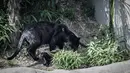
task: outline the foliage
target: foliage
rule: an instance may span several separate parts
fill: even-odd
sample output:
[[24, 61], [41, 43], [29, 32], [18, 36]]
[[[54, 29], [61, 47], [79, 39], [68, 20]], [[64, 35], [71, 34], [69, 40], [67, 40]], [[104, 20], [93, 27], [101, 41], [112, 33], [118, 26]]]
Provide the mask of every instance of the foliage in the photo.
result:
[[105, 27], [101, 26], [100, 30], [100, 34], [103, 34], [99, 36], [102, 36], [102, 39], [101, 37], [95, 40], [96, 41], [91, 41], [88, 45], [88, 47], [84, 55], [83, 53], [84, 58], [85, 56], [84, 60], [85, 64], [91, 66], [95, 66], [104, 65], [116, 62], [122, 61], [130, 58], [130, 55], [128, 50], [120, 49], [119, 48], [118, 42], [113, 39], [112, 39], [110, 34], [111, 34], [108, 27], [106, 25]]
[[86, 59], [85, 60], [87, 65], [91, 66], [104, 65], [116, 62], [123, 61], [124, 59], [124, 57], [123, 52], [125, 51], [119, 51], [118, 47], [117, 42], [115, 42], [109, 39], [103, 39], [105, 40], [91, 41], [88, 48], [88, 49], [86, 53]]
[[61, 19], [64, 18], [62, 17], [67, 18], [71, 20], [74, 20], [74, 10], [71, 8], [67, 8], [69, 9], [61, 9], [53, 11], [51, 10], [42, 10], [38, 12], [40, 15], [34, 15], [36, 14], [32, 15], [28, 15], [23, 17], [22, 23], [26, 24], [30, 24], [34, 22], [41, 21], [45, 20], [43, 21], [57, 22], [61, 22]]
[[70, 69], [79, 68], [83, 62], [82, 59], [83, 59], [80, 55], [79, 53], [71, 51], [66, 51], [62, 50], [60, 51], [55, 54], [54, 55], [53, 60], [53, 64], [57, 67], [63, 69]]
[[97, 39], [102, 39], [111, 38], [111, 34], [109, 30], [109, 26], [108, 26], [104, 24], [105, 25], [100, 25], [99, 31], [97, 35], [97, 36], [101, 37]]
[[60, 18], [61, 16], [60, 12], [59, 14], [58, 11], [53, 11], [47, 10], [43, 10], [42, 12], [41, 10], [41, 14], [40, 12], [42, 20], [50, 21], [57, 20], [58, 20], [59, 16]]
[[22, 15], [22, 23], [24, 24], [28, 24], [39, 21], [44, 21], [42, 20], [46, 21], [57, 22], [61, 22], [62, 18], [67, 18], [71, 20], [74, 20], [74, 8], [60, 8], [59, 3], [58, 5], [59, 0], [37, 0], [39, 1], [31, 0], [24, 0], [26, 1], [22, 1], [21, 5], [22, 3], [22, 6], [21, 11], [20, 11]]
[[13, 28], [12, 27], [8, 25], [8, 22], [6, 13], [2, 10], [0, 10], [0, 43], [1, 47], [0, 45], [1, 50], [0, 51], [7, 48], [9, 45], [10, 39], [9, 38], [9, 34], [13, 32]]

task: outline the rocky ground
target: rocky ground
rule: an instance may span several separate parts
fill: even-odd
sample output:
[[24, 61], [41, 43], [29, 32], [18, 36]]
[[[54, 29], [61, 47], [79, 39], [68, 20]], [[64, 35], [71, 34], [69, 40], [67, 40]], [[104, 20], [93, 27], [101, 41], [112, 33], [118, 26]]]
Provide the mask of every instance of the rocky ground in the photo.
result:
[[[34, 61], [28, 54], [26, 50], [26, 48], [25, 48], [23, 49], [22, 49], [20, 53], [13, 59], [11, 60], [7, 60], [3, 58], [0, 58], [0, 67], [1, 69], [5, 68], [16, 67], [29, 67], [37, 69], [46, 70], [52, 70], [56, 68], [52, 66], [48, 67], [47, 67], [43, 65], [43, 61], [41, 59], [38, 61]], [[44, 51], [44, 52], [49, 50], [50, 49], [46, 46], [42, 46], [38, 48], [36, 52], [38, 57], [40, 57], [40, 53]], [[7, 55], [9, 56], [12, 54]]]

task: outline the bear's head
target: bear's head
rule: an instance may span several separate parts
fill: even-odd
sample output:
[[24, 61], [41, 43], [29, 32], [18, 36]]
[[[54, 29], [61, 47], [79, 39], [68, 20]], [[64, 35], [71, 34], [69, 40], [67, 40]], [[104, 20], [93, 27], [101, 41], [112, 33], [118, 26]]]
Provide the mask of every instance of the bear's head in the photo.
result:
[[80, 43], [80, 38], [78, 37], [73, 33], [69, 35], [69, 39], [70, 45], [71, 48], [74, 49], [75, 52], [77, 50]]

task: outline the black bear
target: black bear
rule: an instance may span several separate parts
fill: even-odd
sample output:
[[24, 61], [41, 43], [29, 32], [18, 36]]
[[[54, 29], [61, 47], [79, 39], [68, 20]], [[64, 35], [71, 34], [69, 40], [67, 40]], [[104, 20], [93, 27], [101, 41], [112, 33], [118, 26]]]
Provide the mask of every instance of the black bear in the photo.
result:
[[7, 58], [9, 60], [13, 59], [18, 54], [22, 48], [21, 47], [23, 42], [25, 41], [29, 43], [29, 47], [27, 49], [28, 52], [31, 57], [36, 61], [40, 58], [37, 58], [35, 55], [35, 53], [37, 48], [43, 44], [49, 44], [50, 48], [50, 51], [55, 50], [56, 46], [57, 46], [61, 49], [63, 48], [64, 44], [64, 42], [68, 42], [72, 43], [70, 45], [75, 51], [77, 47], [78, 49], [79, 44], [83, 45], [82, 44], [82, 42], [81, 44], [78, 37], [72, 32], [68, 29], [68, 27], [62, 24], [57, 24], [49, 22], [44, 21], [40, 21], [42, 22], [39, 22], [35, 24], [29, 25], [31, 26], [26, 27], [22, 33], [21, 37], [19, 41], [18, 45], [17, 49], [18, 48], [12, 56]]

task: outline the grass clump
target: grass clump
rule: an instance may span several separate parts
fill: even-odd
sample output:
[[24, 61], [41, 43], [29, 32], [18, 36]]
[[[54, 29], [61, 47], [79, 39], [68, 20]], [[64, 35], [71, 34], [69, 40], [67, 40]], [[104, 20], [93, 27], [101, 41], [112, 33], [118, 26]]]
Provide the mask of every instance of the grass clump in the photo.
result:
[[95, 42], [92, 41], [90, 42], [87, 52], [86, 51], [85, 63], [90, 66], [95, 66], [104, 65], [112, 63], [117, 62], [124, 60], [122, 53], [123, 52], [118, 50], [118, 46], [117, 43], [111, 40], [106, 39], [108, 40], [103, 40], [93, 41]]
[[88, 45], [87, 51], [84, 53], [84, 58], [85, 56], [84, 62], [86, 65], [93, 66], [98, 66], [110, 64], [116, 62], [118, 62], [126, 60], [130, 58], [130, 56], [129, 51], [125, 49], [121, 49], [120, 46], [119, 46], [117, 41], [112, 38], [111, 37], [111, 33], [110, 35], [109, 31], [107, 27], [106, 26], [104, 30], [104, 27], [101, 27], [100, 32], [102, 35], [103, 36], [99, 38], [101, 39], [97, 38], [95, 41], [91, 41]]
[[57, 68], [64, 69], [73, 69], [78, 68], [82, 65], [80, 64], [83, 64], [83, 60], [82, 62], [83, 57], [81, 57], [79, 53], [71, 51], [68, 51], [62, 50], [60, 51], [55, 54], [54, 55], [53, 59], [53, 63]]

